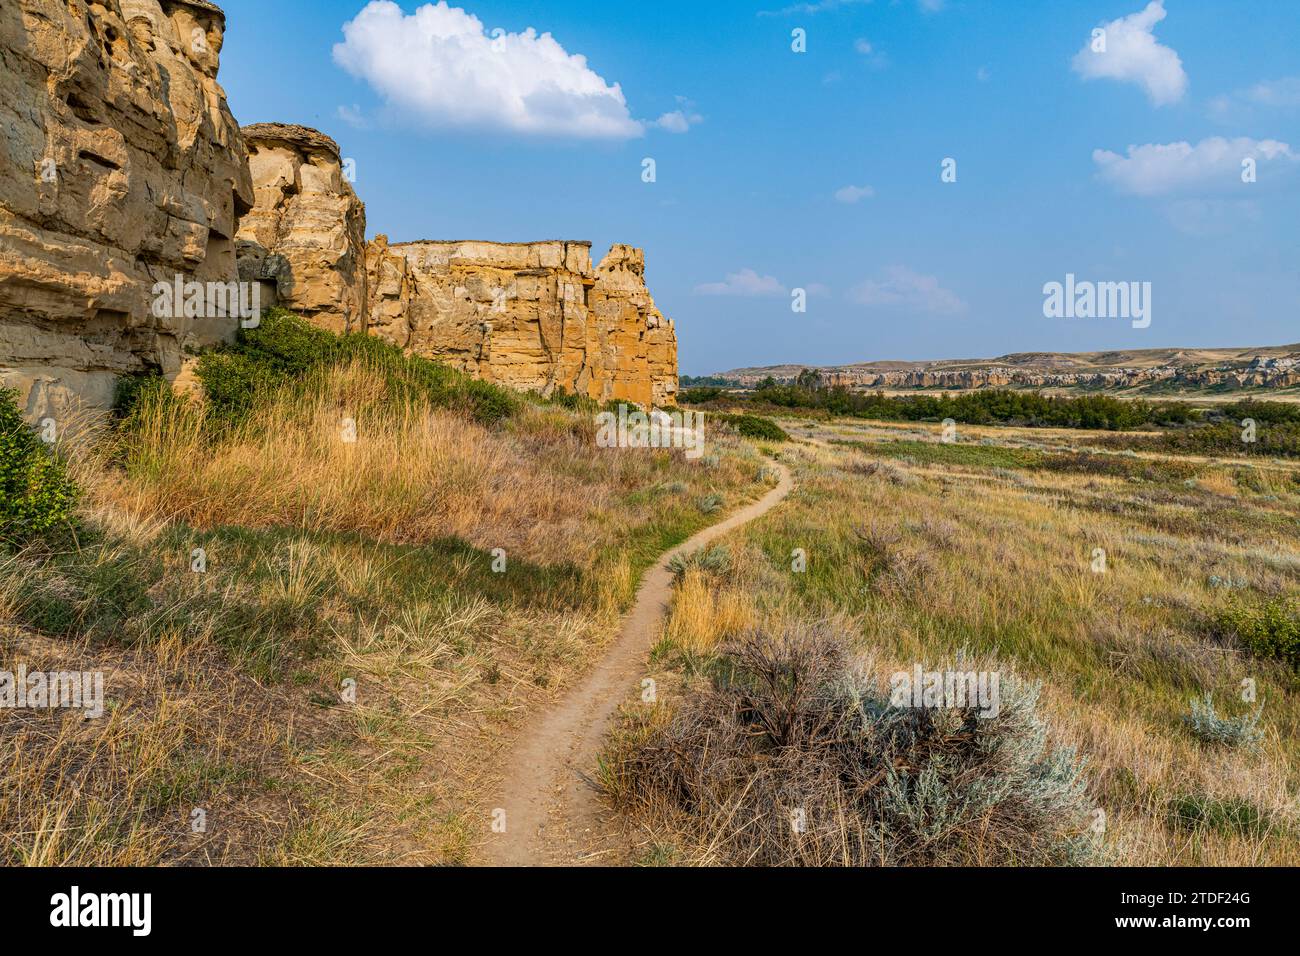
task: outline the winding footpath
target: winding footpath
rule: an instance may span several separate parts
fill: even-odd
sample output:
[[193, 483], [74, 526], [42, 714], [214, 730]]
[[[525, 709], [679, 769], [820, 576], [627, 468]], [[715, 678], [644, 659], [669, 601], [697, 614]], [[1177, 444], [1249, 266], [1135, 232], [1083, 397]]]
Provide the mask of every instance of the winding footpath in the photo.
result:
[[611, 862], [619, 847], [590, 774], [594, 773], [600, 748], [619, 707], [639, 685], [649, 651], [668, 608], [674, 578], [667, 565], [677, 555], [692, 552], [771, 510], [787, 496], [794, 484], [787, 466], [772, 462], [781, 477], [776, 487], [754, 502], [661, 555], [641, 580], [633, 607], [624, 618], [618, 635], [595, 668], [524, 731], [505, 765], [501, 798], [496, 805], [505, 811], [506, 832], [492, 834], [484, 849], [485, 862], [501, 866], [556, 865]]

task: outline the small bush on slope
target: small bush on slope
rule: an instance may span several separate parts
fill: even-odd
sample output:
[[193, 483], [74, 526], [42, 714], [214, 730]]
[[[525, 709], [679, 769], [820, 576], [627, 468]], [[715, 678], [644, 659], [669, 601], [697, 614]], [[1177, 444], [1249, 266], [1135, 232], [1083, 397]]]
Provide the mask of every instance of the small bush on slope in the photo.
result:
[[16, 392], [0, 388], [0, 545], [21, 545], [68, 524], [78, 495], [62, 464], [44, 445], [24, 421], [16, 404]]
[[1234, 637], [1252, 654], [1258, 657], [1280, 659], [1300, 669], [1300, 599], [1281, 597], [1257, 604], [1236, 602], [1220, 612], [1217, 623], [1220, 631]]
[[339, 336], [314, 327], [301, 318], [280, 308], [265, 314], [256, 329], [241, 330], [236, 344], [201, 356], [197, 372], [207, 394], [211, 418], [218, 423], [233, 424], [243, 420], [261, 395], [284, 386], [287, 381], [304, 380], [328, 368], [359, 361], [383, 374], [390, 398], [426, 401], [435, 406], [462, 409], [481, 424], [493, 424], [515, 413], [521, 400], [504, 388], [483, 382], [432, 361], [409, 354], [372, 336], [356, 333]]
[[1220, 716], [1213, 705], [1211, 693], [1206, 692], [1202, 702], [1192, 698], [1190, 714], [1183, 718], [1193, 735], [1204, 742], [1232, 747], [1242, 746], [1249, 749], [1256, 749], [1264, 733], [1258, 729], [1263, 707], [1262, 703], [1253, 713], [1230, 717]]
[[[651, 722], [618, 748], [606, 765], [606, 784], [622, 808], [711, 848], [709, 862], [755, 865], [1023, 865], [1085, 862], [1098, 848], [1084, 832], [1089, 810], [1081, 766], [1071, 751], [1046, 748], [1046, 727], [1036, 714], [1038, 688], [1002, 676], [1000, 714], [983, 720], [972, 711], [899, 708], [857, 676], [839, 640], [821, 630], [755, 635], [723, 648], [710, 685], [695, 689], [672, 717]], [[791, 815], [802, 811], [802, 833]]]
[[713, 417], [730, 427], [741, 436], [759, 440], [783, 442], [789, 440], [789, 435], [772, 419], [761, 416], [746, 414], [717, 414]]

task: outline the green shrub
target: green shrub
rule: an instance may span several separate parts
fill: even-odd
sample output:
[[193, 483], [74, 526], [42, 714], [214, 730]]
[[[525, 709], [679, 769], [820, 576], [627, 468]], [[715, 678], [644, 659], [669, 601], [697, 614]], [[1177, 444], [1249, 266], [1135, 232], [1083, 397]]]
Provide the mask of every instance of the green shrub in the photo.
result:
[[745, 437], [761, 440], [782, 442], [789, 440], [789, 435], [772, 419], [760, 416], [747, 414], [717, 414], [715, 418], [729, 426], [739, 434]]
[[461, 409], [483, 424], [493, 425], [516, 413], [522, 399], [505, 388], [487, 383], [424, 358], [411, 355], [375, 337], [359, 333], [337, 335], [314, 327], [298, 316], [279, 308], [266, 312], [257, 328], [241, 330], [235, 344], [202, 355], [196, 371], [208, 397], [209, 417], [218, 427], [240, 422], [261, 396], [274, 389], [304, 385], [315, 374], [359, 359], [384, 374], [390, 398], [430, 401], [434, 405]]
[[678, 554], [669, 561], [667, 567], [678, 578], [691, 568], [697, 568], [706, 573], [724, 573], [730, 570], [732, 563], [730, 551], [725, 545], [716, 545], [709, 547], [703, 547], [689, 554]]
[[1279, 828], [1270, 815], [1251, 802], [1242, 797], [1218, 798], [1199, 793], [1180, 795], [1171, 800], [1168, 809], [1168, 818], [1171, 825], [1180, 830], [1213, 832], [1223, 836], [1257, 838], [1268, 836]]
[[684, 388], [678, 395], [678, 402], [685, 405], [706, 403], [721, 397], [724, 393], [723, 388], [713, 387]]
[[70, 524], [78, 493], [64, 467], [24, 421], [16, 403], [16, 392], [0, 388], [0, 545], [20, 546]]
[[1236, 639], [1244, 648], [1257, 657], [1278, 659], [1300, 669], [1300, 601], [1293, 597], [1280, 597], [1260, 603], [1235, 602], [1220, 612], [1217, 621], [1218, 631]]
[[720, 494], [712, 493], [698, 500], [697, 505], [698, 509], [704, 514], [711, 514], [719, 510], [724, 505], [724, 499]]
[[145, 399], [166, 385], [165, 379], [156, 370], [143, 374], [125, 375], [118, 378], [115, 384], [114, 413], [120, 418], [128, 419], [132, 417]]

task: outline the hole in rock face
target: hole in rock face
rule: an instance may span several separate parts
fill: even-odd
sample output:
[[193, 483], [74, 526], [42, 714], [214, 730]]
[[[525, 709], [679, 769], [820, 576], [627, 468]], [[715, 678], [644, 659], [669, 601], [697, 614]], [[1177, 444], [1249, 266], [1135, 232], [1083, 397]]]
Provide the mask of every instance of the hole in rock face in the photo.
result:
[[84, 122], [95, 124], [100, 123], [91, 104], [74, 91], [69, 93], [65, 99], [65, 103], [76, 117]]
[[118, 170], [121, 168], [119, 164], [107, 158], [88, 150], [83, 149], [78, 151], [78, 158], [89, 163], [107, 170]]

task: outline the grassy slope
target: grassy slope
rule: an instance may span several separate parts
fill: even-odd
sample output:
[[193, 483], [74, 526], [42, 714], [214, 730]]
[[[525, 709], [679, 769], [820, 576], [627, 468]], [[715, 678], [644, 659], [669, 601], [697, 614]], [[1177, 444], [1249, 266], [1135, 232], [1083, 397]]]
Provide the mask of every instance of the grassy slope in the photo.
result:
[[[678, 451], [596, 448], [591, 414], [527, 401], [496, 425], [395, 387], [390, 367], [355, 354], [256, 401], [251, 414], [214, 444], [207, 439], [201, 413], [180, 404], [148, 406], [124, 442], [110, 435], [72, 452], [72, 470], [85, 492], [79, 538], [54, 550], [0, 556], [0, 668], [103, 670], [110, 711], [97, 721], [66, 712], [0, 710], [0, 861], [51, 864], [455, 862], [468, 859], [491, 819], [478, 798], [506, 737], [589, 662], [612, 632], [639, 573], [662, 549], [721, 516], [704, 514], [699, 502], [716, 493], [729, 509], [762, 492], [760, 456], [745, 442], [714, 433], [706, 457], [687, 462]], [[357, 421], [357, 442], [340, 439], [345, 416]], [[206, 572], [191, 570], [196, 547], [206, 552]], [[505, 573], [491, 570], [497, 548], [505, 551]], [[345, 682], [355, 682], [356, 703], [341, 700]], [[207, 815], [202, 833], [191, 826], [196, 808]]]
[[[1061, 442], [1087, 444], [1088, 434], [963, 427], [960, 445], [939, 444], [937, 427], [786, 424], [801, 442], [781, 454], [796, 469], [797, 489], [786, 506], [730, 537], [731, 558], [723, 569], [688, 571], [681, 579], [657, 655], [661, 688], [698, 678], [701, 662], [725, 639], [755, 625], [774, 631], [785, 621], [829, 621], [858, 647], [879, 679], [921, 661], [928, 669], [948, 667], [959, 650], [997, 656], [1044, 683], [1044, 705], [1059, 738], [1089, 757], [1092, 797], [1108, 816], [1106, 847], [1118, 862], [1150, 864], [1296, 864], [1300, 857], [1294, 802], [1300, 780], [1300, 689], [1294, 672], [1278, 662], [1254, 659], [1213, 631], [1214, 614], [1234, 597], [1295, 593], [1300, 585], [1300, 473], [1289, 463], [1254, 469], [1202, 461], [1088, 455]], [[1252, 708], [1237, 699], [1243, 678], [1254, 679], [1263, 708], [1264, 743], [1258, 752], [1201, 743], [1183, 723], [1191, 699], [1211, 690], [1221, 711], [1236, 715]], [[709, 848], [663, 825], [646, 839], [648, 860], [711, 860]], [[792, 573], [791, 553], [797, 547], [808, 553], [807, 573]], [[1091, 570], [1095, 548], [1106, 550], [1106, 573]], [[668, 709], [676, 693], [660, 691]]]

